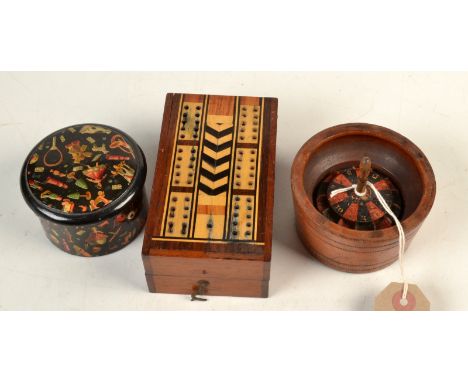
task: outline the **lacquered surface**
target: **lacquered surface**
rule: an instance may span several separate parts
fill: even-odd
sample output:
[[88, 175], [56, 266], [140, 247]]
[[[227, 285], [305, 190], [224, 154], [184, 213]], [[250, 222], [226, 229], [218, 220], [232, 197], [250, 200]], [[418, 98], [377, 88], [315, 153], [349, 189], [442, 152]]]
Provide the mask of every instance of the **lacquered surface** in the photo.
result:
[[114, 252], [128, 244], [142, 229], [146, 218], [147, 204], [143, 188], [146, 172], [146, 163], [142, 151], [133, 139], [123, 132], [110, 126], [98, 124], [80, 124], [61, 129], [49, 135], [34, 146], [24, 163], [21, 173], [20, 186], [25, 201], [39, 218], [49, 240], [63, 251], [76, 255], [87, 257], [99, 256]]

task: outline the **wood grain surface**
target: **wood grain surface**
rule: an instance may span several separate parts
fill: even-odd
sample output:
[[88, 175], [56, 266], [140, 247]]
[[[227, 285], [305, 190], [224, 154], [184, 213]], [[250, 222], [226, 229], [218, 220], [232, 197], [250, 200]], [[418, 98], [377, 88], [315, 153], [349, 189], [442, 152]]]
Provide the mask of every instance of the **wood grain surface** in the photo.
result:
[[295, 157], [291, 172], [291, 182], [296, 221], [297, 232], [302, 241], [311, 254], [326, 265], [339, 270], [356, 273], [376, 271], [389, 265], [398, 259], [399, 245], [399, 235], [396, 226], [372, 231], [355, 230], [335, 223], [328, 219], [317, 210], [313, 204], [312, 197], [315, 187], [329, 173], [339, 168], [347, 168], [351, 162], [357, 164], [364, 154], [372, 159], [373, 166], [386, 175], [399, 187], [403, 201], [403, 211], [400, 220], [404, 229], [408, 246], [432, 208], [436, 191], [435, 177], [427, 158], [416, 145], [401, 135], [389, 129], [376, 125], [361, 123], [350, 123], [336, 126], [326, 129], [315, 135], [304, 144]]
[[[193, 284], [189, 289], [171, 285], [180, 277], [180, 282], [187, 287], [187, 277], [195, 283], [199, 280], [197, 271], [188, 276], [182, 259], [212, 260], [216, 267], [227, 267], [221, 260], [230, 261], [228, 269], [235, 273], [236, 266], [241, 270], [236, 282], [226, 289], [221, 288], [220, 281], [230, 275], [224, 272], [222, 277], [210, 276], [221, 279], [208, 289], [207, 294], [266, 296], [268, 280], [263, 266], [243, 268], [243, 263], [264, 262], [269, 267], [271, 256], [277, 105], [277, 100], [272, 98], [171, 94], [167, 94], [166, 102], [148, 219], [142, 252], [150, 291], [190, 294]], [[165, 264], [154, 260], [159, 257], [179, 258], [179, 263], [169, 268], [172, 274], [162, 274], [157, 270]], [[242, 291], [243, 283], [239, 280], [251, 280], [244, 285], [250, 285], [253, 279], [263, 284], [247, 291]], [[156, 282], [160, 277], [164, 277], [165, 282]], [[249, 272], [253, 269], [254, 278]]]

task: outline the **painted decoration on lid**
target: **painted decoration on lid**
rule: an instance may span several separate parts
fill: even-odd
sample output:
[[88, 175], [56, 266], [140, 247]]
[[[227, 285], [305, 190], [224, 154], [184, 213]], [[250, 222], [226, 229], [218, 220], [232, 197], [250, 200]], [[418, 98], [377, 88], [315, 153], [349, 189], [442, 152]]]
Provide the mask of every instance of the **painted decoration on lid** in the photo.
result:
[[85, 213], [97, 210], [118, 199], [133, 182], [138, 163], [134, 152], [139, 149], [121, 132], [108, 126], [92, 124], [85, 124], [62, 129], [46, 138], [36, 146], [28, 160], [27, 169], [27, 182], [34, 197], [48, 207], [68, 214]]

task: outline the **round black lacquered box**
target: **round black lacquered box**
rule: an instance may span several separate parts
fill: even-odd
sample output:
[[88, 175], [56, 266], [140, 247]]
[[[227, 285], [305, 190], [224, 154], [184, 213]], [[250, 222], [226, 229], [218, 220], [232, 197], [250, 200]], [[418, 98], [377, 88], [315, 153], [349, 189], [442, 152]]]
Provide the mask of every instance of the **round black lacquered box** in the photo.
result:
[[147, 206], [144, 185], [147, 170], [144, 154], [135, 141], [125, 133], [109, 126], [97, 124], [80, 124], [61, 129], [46, 137], [35, 146], [26, 159], [22, 169], [20, 183], [24, 198], [32, 210], [38, 215], [48, 237], [57, 247], [71, 254], [90, 257], [104, 255], [118, 250], [133, 240], [144, 226], [147, 210]]

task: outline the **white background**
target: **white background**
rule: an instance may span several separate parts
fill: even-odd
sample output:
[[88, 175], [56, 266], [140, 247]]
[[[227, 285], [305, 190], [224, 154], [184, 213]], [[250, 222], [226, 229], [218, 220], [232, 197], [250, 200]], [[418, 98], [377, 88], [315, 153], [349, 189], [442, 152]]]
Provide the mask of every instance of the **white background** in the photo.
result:
[[[76, 3], [57, 0], [0, 0], [0, 69], [5, 70], [386, 70], [468, 70], [466, 0], [438, 0], [377, 2], [373, 0], [287, 0], [237, 0], [233, 2], [180, 0], [176, 1], [134, 0], [82, 0]], [[156, 380], [169, 381], [285, 381], [351, 381], [439, 380], [466, 381], [467, 312], [416, 312], [407, 314], [375, 312], [186, 312], [4, 312], [0, 316], [0, 379], [11, 381]], [[425, 117], [449, 136], [455, 136], [464, 118], [447, 115], [447, 124], [438, 124], [440, 117], [431, 112], [435, 96], [444, 109], [451, 109], [453, 96], [442, 92], [452, 85], [430, 92], [418, 91], [420, 104], [417, 121], [393, 129], [412, 129], [407, 135], [415, 141], [429, 155], [439, 181], [439, 193], [432, 213], [408, 252], [408, 258], [435, 272], [444, 268], [447, 276], [436, 287], [450, 290], [450, 294], [426, 292], [429, 276], [424, 269], [426, 281], [416, 280], [438, 307], [451, 305], [450, 300], [460, 302], [466, 295], [462, 278], [456, 279], [451, 274], [463, 274], [463, 229], [448, 236], [443, 251], [438, 253], [439, 264], [424, 263], [416, 258], [416, 248], [429, 240], [420, 256], [432, 253], [434, 243], [430, 236], [449, 223], [448, 219], [436, 220], [436, 213], [446, 209], [461, 219], [466, 203], [458, 187], [463, 178], [447, 181], [453, 197], [448, 205], [439, 198], [442, 176], [433, 156], [441, 158], [445, 142], [437, 130], [426, 139], [419, 123]], [[389, 103], [382, 100], [373, 121], [396, 118], [398, 114], [377, 112], [391, 106], [396, 110], [398, 81], [389, 81], [382, 94], [390, 88], [396, 97]], [[356, 117], [354, 108], [348, 109], [340, 102], [331, 114], [314, 114], [314, 118], [324, 118], [323, 125], [334, 124], [341, 109], [344, 122]], [[322, 289], [335, 288], [336, 278], [349, 276], [328, 271], [327, 275], [315, 281]], [[462, 135], [450, 140], [458, 149], [459, 166], [468, 156], [458, 143]], [[308, 91], [318, 92], [314, 104], [331, 99], [313, 86]], [[223, 75], [213, 86], [227, 92], [228, 82]], [[349, 287], [339, 291], [346, 302], [348, 294], [363, 296]], [[348, 102], [359, 102], [359, 97], [348, 89]], [[13, 225], [19, 221], [8, 215], [11, 223], [7, 229], [13, 236]], [[10, 295], [18, 292], [5, 281], [0, 288], [8, 288]], [[35, 217], [28, 211], [27, 227], [33, 226]], [[151, 106], [162, 108], [162, 90], [158, 101]], [[30, 148], [22, 141], [21, 157]], [[203, 79], [198, 85], [200, 91], [208, 88]], [[180, 90], [189, 91], [189, 85], [182, 82]], [[120, 300], [124, 294], [115, 291], [114, 299]], [[285, 105], [280, 99], [280, 119]], [[172, 80], [166, 91], [175, 91]], [[45, 122], [34, 118], [34, 127]], [[0, 243], [0, 259], [6, 253]], [[129, 275], [128, 269], [121, 269], [121, 275]], [[392, 280], [398, 276], [393, 265]], [[148, 126], [157, 129], [160, 121]], [[464, 113], [463, 108], [457, 108], [454, 113]], [[459, 243], [454, 253], [451, 243]], [[453, 89], [460, 89], [456, 78]], [[56, 115], [55, 109], [45, 117]]]
[[[468, 167], [466, 151], [468, 147], [468, 73], [289, 73], [285, 72], [169, 73], [4, 73], [0, 74], [0, 146], [2, 174], [2, 191], [0, 214], [0, 309], [64, 309], [97, 310], [113, 309], [190, 310], [206, 309], [291, 310], [372, 310], [374, 297], [391, 281], [399, 281], [399, 269], [396, 263], [382, 271], [360, 275], [342, 273], [323, 266], [308, 255], [295, 234], [289, 177], [291, 163], [296, 152], [307, 139], [324, 128], [345, 122], [369, 122], [389, 127], [411, 139], [425, 152], [436, 174], [437, 194], [433, 209], [405, 255], [407, 280], [417, 283], [430, 300], [434, 310], [468, 310], [468, 299], [463, 291], [468, 287], [468, 257], [465, 252], [465, 237], [468, 227], [468, 205], [465, 200], [468, 193]], [[189, 296], [150, 294], [147, 289], [141, 255], [142, 235], [122, 251], [99, 258], [84, 258], [67, 255], [47, 241], [37, 218], [23, 201], [19, 189], [20, 167], [30, 149], [42, 138], [57, 129], [77, 123], [94, 122], [111, 125], [127, 132], [140, 144], [147, 158], [149, 168], [146, 189], [150, 194], [165, 96], [167, 92], [268, 96], [279, 98], [275, 208], [270, 297], [266, 299], [210, 297], [208, 303], [190, 302]]]

